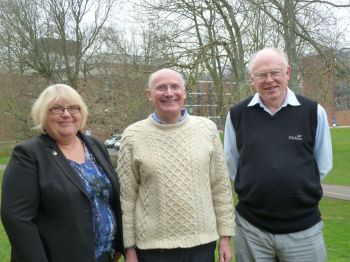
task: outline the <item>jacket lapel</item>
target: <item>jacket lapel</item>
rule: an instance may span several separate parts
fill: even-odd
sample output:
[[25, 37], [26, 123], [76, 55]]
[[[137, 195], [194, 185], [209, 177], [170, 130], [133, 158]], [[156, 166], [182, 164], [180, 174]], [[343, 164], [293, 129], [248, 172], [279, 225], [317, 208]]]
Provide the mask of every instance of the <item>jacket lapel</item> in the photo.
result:
[[52, 138], [47, 135], [41, 135], [41, 138], [46, 147], [49, 152], [50, 155], [56, 163], [57, 165], [62, 171], [64, 175], [88, 197], [88, 195], [83, 186], [82, 183], [71, 166], [66, 158], [59, 148], [56, 143]]

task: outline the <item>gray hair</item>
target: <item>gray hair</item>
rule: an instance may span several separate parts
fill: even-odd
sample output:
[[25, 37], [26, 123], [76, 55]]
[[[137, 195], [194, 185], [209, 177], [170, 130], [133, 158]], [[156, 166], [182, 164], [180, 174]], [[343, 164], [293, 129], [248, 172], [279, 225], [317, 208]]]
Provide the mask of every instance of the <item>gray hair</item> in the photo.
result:
[[185, 81], [184, 76], [180, 73], [172, 69], [168, 68], [165, 68], [158, 70], [153, 73], [149, 76], [148, 83], [148, 88], [151, 88], [154, 80], [157, 76], [158, 74], [163, 72], [170, 71], [175, 73], [179, 76], [181, 83], [182, 86], [185, 87]]
[[289, 63], [287, 54], [282, 50], [278, 48], [271, 47], [267, 47], [258, 51], [252, 55], [248, 64], [248, 72], [251, 73], [255, 65], [256, 59], [261, 53], [269, 50], [272, 51], [281, 56], [282, 60], [281, 61], [283, 65], [287, 67]]

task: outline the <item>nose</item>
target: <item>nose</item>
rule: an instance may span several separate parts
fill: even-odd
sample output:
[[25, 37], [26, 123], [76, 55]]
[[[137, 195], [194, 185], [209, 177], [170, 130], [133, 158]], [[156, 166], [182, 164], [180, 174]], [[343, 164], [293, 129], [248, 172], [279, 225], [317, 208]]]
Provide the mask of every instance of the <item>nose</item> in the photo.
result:
[[173, 90], [170, 85], [168, 85], [164, 93], [166, 94], [171, 93], [171, 95]]
[[68, 110], [68, 108], [64, 108], [63, 113], [60, 115], [65, 116], [71, 116], [71, 114]]
[[270, 71], [268, 74], [267, 72], [266, 81], [266, 82], [270, 82], [275, 80], [272, 78]]

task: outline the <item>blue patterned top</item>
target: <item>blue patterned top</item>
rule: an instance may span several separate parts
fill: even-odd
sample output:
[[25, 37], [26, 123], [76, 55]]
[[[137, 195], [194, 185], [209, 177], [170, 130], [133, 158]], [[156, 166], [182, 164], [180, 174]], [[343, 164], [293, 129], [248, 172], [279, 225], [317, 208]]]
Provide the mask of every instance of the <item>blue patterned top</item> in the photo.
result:
[[84, 144], [85, 158], [85, 163], [79, 164], [71, 160], [68, 161], [81, 181], [88, 195], [92, 208], [95, 239], [94, 243], [95, 247], [95, 258], [97, 258], [104, 252], [108, 252], [113, 256], [114, 250], [112, 246], [117, 228], [116, 227], [116, 219], [110, 205], [112, 198], [112, 186], [110, 181], [102, 168], [97, 164], [95, 159]]

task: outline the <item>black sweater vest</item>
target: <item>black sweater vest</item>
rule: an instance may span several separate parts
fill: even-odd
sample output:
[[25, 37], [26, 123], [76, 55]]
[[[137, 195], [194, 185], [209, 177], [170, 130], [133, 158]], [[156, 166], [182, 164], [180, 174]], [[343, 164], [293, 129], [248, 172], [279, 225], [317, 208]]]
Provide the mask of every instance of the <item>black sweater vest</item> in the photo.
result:
[[237, 145], [240, 156], [235, 182], [235, 190], [238, 195], [239, 201], [236, 208], [240, 215], [252, 224], [261, 229], [276, 234], [282, 234], [296, 232], [309, 228], [321, 220], [318, 204], [322, 196], [322, 191], [318, 169], [313, 154], [317, 124], [317, 103], [301, 96], [296, 97], [302, 106], [292, 106], [288, 105], [272, 116], [257, 104], [252, 107], [248, 107], [251, 97], [230, 109], [231, 120], [236, 133]]

